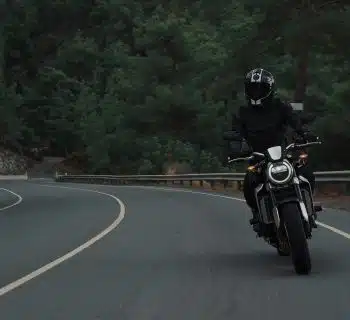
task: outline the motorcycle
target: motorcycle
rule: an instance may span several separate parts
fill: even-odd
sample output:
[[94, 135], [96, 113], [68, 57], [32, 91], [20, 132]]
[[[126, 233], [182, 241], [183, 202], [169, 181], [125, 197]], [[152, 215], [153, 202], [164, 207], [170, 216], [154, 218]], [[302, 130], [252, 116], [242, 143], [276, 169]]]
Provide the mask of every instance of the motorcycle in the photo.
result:
[[309, 182], [305, 177], [298, 175], [296, 169], [305, 165], [307, 161], [307, 157], [306, 148], [315, 145], [322, 144], [318, 141], [315, 142], [297, 143], [290, 144], [284, 149], [280, 146], [275, 146], [267, 149], [265, 153], [252, 152], [250, 156], [246, 157], [229, 160], [229, 163], [240, 161], [254, 162], [255, 164], [248, 167], [246, 170], [262, 174], [263, 178], [262, 183], [255, 188], [255, 198], [258, 205], [259, 213], [260, 230], [257, 237], [262, 237], [268, 243], [277, 249], [278, 254], [282, 256], [287, 256], [291, 255], [294, 268], [297, 274], [309, 274], [311, 271], [311, 258], [307, 240], [312, 238], [312, 229], [317, 227], [316, 221], [317, 217], [317, 212], [322, 211], [322, 207], [314, 203], [313, 195]]

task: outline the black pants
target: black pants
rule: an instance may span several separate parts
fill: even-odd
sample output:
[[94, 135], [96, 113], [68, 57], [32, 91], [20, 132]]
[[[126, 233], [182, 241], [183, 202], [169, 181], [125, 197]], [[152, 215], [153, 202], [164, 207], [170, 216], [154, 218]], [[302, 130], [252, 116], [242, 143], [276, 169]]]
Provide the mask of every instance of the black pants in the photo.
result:
[[[253, 172], [247, 172], [245, 176], [243, 190], [245, 199], [249, 207], [253, 209], [257, 209], [257, 206], [254, 192], [256, 187], [262, 182], [262, 176]], [[301, 175], [309, 181], [312, 191], [313, 193], [314, 191], [315, 181], [315, 177], [312, 170], [306, 165], [306, 166], [302, 167], [298, 169], [297, 170], [298, 175]]]

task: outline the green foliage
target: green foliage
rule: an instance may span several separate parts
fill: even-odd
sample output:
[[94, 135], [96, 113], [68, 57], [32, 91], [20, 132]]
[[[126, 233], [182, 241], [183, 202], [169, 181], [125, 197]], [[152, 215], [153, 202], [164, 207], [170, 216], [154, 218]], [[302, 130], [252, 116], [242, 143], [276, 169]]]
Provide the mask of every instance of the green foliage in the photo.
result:
[[10, 6], [0, 5], [9, 12], [2, 20], [0, 39], [0, 90], [1, 142], [23, 147], [48, 145], [51, 153], [65, 156], [76, 151], [86, 154], [88, 158], [88, 171], [99, 173], [162, 173], [166, 162], [188, 163], [194, 171], [206, 172], [230, 170], [221, 165], [225, 155], [221, 135], [230, 123], [230, 116], [244, 100], [242, 94], [242, 78], [251, 67], [262, 66], [276, 73], [280, 96], [288, 100], [304, 100], [307, 111], [317, 116], [313, 127], [325, 141], [322, 151], [317, 153], [316, 167], [346, 169], [349, 161], [342, 151], [350, 139], [349, 112], [346, 105], [349, 100], [349, 46], [345, 46], [350, 19], [349, 6], [323, 0], [301, 1], [289, 0], [278, 3], [271, 1], [241, 0], [237, 2], [200, 0], [194, 1], [113, 1], [101, 0], [93, 2], [67, 0], [63, 1], [27, 1], [23, 3], [9, 2]]

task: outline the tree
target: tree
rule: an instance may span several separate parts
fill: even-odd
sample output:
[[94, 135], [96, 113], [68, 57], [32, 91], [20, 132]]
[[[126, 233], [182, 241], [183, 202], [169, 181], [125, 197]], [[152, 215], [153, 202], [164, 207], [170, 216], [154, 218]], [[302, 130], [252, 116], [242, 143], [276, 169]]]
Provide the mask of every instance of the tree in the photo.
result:
[[345, 145], [350, 135], [347, 106], [349, 64], [346, 63], [350, 48], [345, 46], [350, 19], [349, 6], [342, 1], [311, 0], [305, 1], [298, 0], [274, 1], [241, 0], [237, 2], [200, 0], [194, 1], [148, 1], [68, 0], [63, 2], [29, 1], [24, 2], [8, 1], [0, 6], [1, 27], [0, 44], [0, 85], [1, 141], [22, 151], [31, 146], [49, 145], [51, 153], [65, 156], [77, 151], [89, 158], [87, 171], [111, 173], [162, 172], [170, 152], [175, 162], [186, 162], [196, 171], [224, 170], [219, 160], [224, 157], [221, 133], [231, 123], [230, 115], [243, 102], [242, 81], [246, 71], [257, 66], [264, 66], [276, 75], [280, 95], [289, 100], [304, 102], [306, 110], [316, 119], [312, 125], [325, 142], [324, 147], [334, 155], [330, 159], [324, 150], [317, 154], [317, 165], [324, 170], [328, 167], [345, 168], [348, 163], [340, 145], [331, 142], [335, 139]]

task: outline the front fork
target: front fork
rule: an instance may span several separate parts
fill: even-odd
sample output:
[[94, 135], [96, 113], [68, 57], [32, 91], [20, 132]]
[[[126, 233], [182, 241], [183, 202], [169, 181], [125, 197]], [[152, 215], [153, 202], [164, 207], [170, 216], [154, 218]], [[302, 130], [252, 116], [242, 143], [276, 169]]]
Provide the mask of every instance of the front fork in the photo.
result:
[[[311, 200], [311, 209], [310, 207], [311, 212], [310, 217], [300, 188], [300, 181], [298, 177], [294, 177], [293, 182], [295, 189], [299, 207], [304, 223], [304, 227], [307, 238], [311, 238], [311, 232], [312, 228], [317, 228], [315, 221], [312, 197]], [[281, 219], [278, 208], [276, 199], [271, 186], [270, 183], [267, 183], [267, 190], [269, 191], [272, 201], [273, 206], [272, 210], [274, 221], [279, 234], [281, 230]], [[309, 182], [306, 180], [307, 184]], [[306, 178], [302, 179], [303, 180]]]

